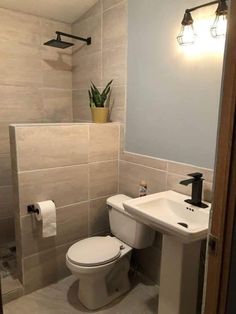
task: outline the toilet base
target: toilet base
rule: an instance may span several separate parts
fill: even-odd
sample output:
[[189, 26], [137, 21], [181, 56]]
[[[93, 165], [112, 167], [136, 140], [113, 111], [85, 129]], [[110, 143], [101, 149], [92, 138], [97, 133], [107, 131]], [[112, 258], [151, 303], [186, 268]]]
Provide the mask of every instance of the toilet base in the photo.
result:
[[130, 261], [129, 254], [125, 255], [115, 263], [110, 271], [104, 278], [104, 274], [98, 275], [89, 279], [88, 277], [80, 279], [79, 290], [78, 296], [81, 303], [87, 308], [91, 310], [95, 310], [108, 304], [123, 294], [130, 290], [130, 284], [128, 276], [129, 269], [130, 265]]

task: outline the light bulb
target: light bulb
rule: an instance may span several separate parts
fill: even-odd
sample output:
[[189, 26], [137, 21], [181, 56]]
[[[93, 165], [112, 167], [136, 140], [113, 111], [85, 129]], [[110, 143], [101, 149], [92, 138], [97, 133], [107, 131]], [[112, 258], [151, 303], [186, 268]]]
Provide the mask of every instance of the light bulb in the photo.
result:
[[227, 18], [225, 14], [221, 14], [223, 15], [216, 15], [216, 17], [213, 25], [211, 29], [211, 33], [212, 37], [217, 38], [217, 37], [221, 37], [226, 35], [227, 25]]
[[182, 27], [179, 36], [178, 34], [177, 40], [180, 45], [185, 45], [183, 46], [194, 44], [196, 37], [196, 33], [195, 35], [194, 29], [192, 24], [188, 25], [182, 25]]

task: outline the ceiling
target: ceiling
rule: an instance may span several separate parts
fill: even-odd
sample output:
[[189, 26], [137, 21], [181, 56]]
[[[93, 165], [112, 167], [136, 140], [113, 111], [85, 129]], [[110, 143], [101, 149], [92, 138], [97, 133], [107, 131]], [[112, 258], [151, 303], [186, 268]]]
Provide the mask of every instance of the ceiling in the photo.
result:
[[68, 23], [72, 23], [75, 21], [84, 13], [98, 1], [96, 0], [0, 0], [0, 7], [3, 8], [14, 10], [26, 13], [44, 17], [64, 22]]

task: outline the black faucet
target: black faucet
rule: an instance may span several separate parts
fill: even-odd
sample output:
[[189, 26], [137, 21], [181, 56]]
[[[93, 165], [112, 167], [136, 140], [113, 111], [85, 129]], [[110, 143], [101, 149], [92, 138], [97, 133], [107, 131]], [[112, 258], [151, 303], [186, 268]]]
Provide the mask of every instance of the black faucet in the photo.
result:
[[203, 181], [204, 179], [202, 178], [203, 174], [201, 173], [195, 172], [197, 173], [192, 173], [187, 175], [193, 178], [189, 179], [188, 179], [180, 181], [179, 183], [186, 186], [190, 184], [192, 184], [192, 198], [186, 200], [184, 201], [195, 206], [197, 206], [202, 208], [206, 208], [209, 206], [203, 203], [202, 202], [202, 193]]

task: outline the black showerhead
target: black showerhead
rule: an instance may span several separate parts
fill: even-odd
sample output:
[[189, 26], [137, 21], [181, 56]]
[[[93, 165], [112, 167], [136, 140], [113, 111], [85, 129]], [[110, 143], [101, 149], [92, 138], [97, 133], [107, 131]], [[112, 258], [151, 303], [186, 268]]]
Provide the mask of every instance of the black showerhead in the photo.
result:
[[60, 34], [57, 34], [57, 38], [55, 39], [49, 40], [49, 41], [44, 43], [44, 45], [50, 46], [52, 47], [64, 49], [74, 45], [73, 43], [66, 42], [61, 40]]
[[52, 47], [64, 49], [74, 45], [73, 43], [67, 42], [61, 40], [61, 36], [63, 36], [78, 40], [85, 42], [86, 42], [87, 45], [91, 45], [91, 37], [85, 38], [84, 38], [69, 34], [57, 31], [56, 30], [57, 38], [55, 39], [49, 40], [49, 41], [44, 43], [44, 45], [47, 45]]

